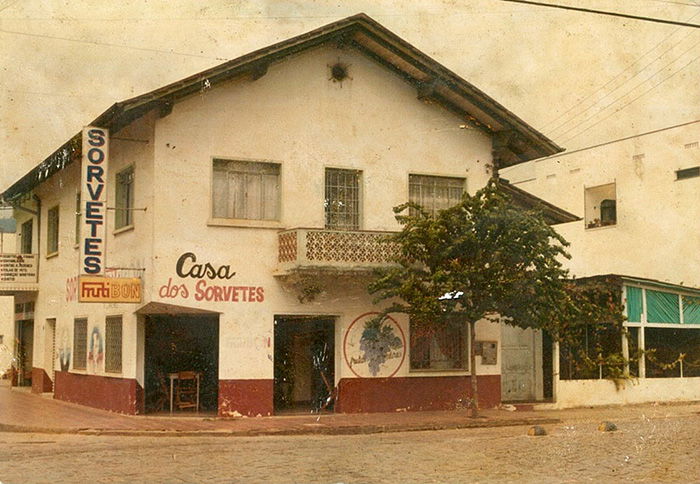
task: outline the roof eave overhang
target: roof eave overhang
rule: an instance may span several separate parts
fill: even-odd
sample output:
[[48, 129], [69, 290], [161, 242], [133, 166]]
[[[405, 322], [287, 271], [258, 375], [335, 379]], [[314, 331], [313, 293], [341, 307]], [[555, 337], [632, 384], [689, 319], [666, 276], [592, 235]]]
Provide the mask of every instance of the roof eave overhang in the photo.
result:
[[[266, 74], [269, 65], [296, 53], [321, 45], [332, 43], [341, 48], [354, 48], [388, 68], [416, 87], [418, 99], [440, 105], [463, 119], [466, 125], [483, 130], [493, 137], [494, 167], [500, 168], [559, 153], [564, 150], [530, 126], [486, 94], [364, 14], [357, 14], [306, 33], [255, 51], [147, 93], [115, 104], [89, 124], [108, 129], [113, 133], [152, 110], [157, 109], [161, 116], [167, 116], [175, 103], [182, 99], [232, 79], [245, 76], [254, 80]], [[9, 202], [31, 189], [79, 157], [81, 132], [77, 134], [31, 171], [0, 195], [1, 199]]]

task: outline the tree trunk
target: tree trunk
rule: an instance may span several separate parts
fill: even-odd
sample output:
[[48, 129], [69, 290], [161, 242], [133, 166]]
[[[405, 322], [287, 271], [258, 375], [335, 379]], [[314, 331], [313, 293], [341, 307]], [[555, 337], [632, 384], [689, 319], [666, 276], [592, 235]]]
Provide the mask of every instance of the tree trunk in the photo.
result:
[[471, 417], [475, 419], [478, 415], [478, 390], [476, 368], [476, 333], [475, 329], [476, 321], [469, 321], [470, 337], [469, 335], [470, 347], [470, 377], [472, 394], [471, 397], [472, 401], [471, 412]]

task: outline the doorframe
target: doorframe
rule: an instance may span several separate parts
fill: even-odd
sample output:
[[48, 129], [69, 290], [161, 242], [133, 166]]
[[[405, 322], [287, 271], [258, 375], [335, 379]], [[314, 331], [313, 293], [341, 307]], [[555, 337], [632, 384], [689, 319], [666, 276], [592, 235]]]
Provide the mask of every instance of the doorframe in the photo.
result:
[[283, 314], [275, 314], [273, 317], [273, 332], [272, 330], [273, 351], [273, 414], [280, 410], [275, 406], [276, 384], [276, 372], [274, 362], [274, 357], [276, 348], [275, 327], [278, 320], [292, 320], [296, 319], [300, 320], [304, 319], [318, 321], [328, 321], [332, 322], [332, 336], [329, 336], [333, 343], [332, 358], [333, 378], [331, 383], [336, 389], [340, 379], [339, 375], [341, 362], [342, 358], [339, 358], [339, 349], [342, 342], [342, 334], [338, 330], [341, 317], [339, 314], [319, 313], [303, 313], [299, 314], [291, 313], [285, 313]]

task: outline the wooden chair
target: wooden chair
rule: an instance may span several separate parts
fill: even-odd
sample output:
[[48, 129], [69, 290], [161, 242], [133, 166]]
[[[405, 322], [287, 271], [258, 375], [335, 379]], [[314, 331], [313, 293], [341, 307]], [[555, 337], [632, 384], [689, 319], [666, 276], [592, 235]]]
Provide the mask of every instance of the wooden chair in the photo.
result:
[[178, 373], [175, 391], [175, 407], [181, 409], [194, 408], [197, 413], [199, 410], [199, 388], [200, 384], [199, 377], [199, 373], [192, 371], [183, 371]]

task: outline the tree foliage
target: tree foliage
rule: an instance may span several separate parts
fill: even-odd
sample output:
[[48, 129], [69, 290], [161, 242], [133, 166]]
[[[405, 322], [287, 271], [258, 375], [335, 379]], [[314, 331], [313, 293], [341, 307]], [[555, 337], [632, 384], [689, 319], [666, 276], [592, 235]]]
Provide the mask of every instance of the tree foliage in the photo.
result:
[[402, 230], [388, 239], [397, 249], [396, 265], [379, 271], [376, 278], [368, 287], [376, 302], [389, 300], [390, 304], [371, 324], [380, 324], [382, 316], [391, 313], [403, 313], [409, 316], [413, 328], [441, 325], [457, 318], [470, 324], [472, 337], [472, 368], [474, 368], [474, 322], [483, 319], [502, 322], [521, 327], [547, 330], [555, 339], [564, 338], [571, 328], [593, 321], [609, 321], [622, 313], [609, 286], [594, 287], [573, 282], [561, 262], [570, 257], [566, 250], [568, 243], [546, 222], [541, 214], [520, 209], [499, 188], [499, 182], [495, 178], [473, 195], [465, 194], [460, 204], [433, 214], [414, 204], [403, 204], [394, 209]]

